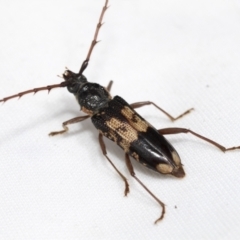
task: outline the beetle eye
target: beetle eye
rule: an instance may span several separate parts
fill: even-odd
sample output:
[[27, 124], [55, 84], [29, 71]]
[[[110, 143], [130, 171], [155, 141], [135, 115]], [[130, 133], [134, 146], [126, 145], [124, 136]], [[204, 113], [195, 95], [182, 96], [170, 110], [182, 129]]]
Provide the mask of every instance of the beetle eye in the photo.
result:
[[75, 83], [72, 84], [68, 86], [67, 87], [68, 91], [71, 93], [77, 93], [77, 92], [79, 88], [79, 84]]

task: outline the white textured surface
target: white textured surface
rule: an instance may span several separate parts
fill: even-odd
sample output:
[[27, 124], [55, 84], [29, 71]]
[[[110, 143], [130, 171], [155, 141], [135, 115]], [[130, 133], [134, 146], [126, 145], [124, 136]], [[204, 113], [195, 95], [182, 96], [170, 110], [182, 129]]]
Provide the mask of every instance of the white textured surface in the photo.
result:
[[[102, 155], [97, 140], [97, 133], [89, 121], [70, 127], [70, 132], [64, 136], [50, 138], [46, 135], [51, 131], [61, 129], [62, 122], [78, 115], [79, 107], [65, 89], [53, 90], [49, 96], [44, 92], [23, 97], [20, 101], [12, 100], [0, 106], [1, 129], [0, 134], [0, 239], [218, 239], [238, 239], [240, 232], [240, 151], [231, 152], [224, 154], [217, 149], [193, 137], [178, 135], [169, 137], [181, 156], [187, 175], [183, 180], [160, 176], [151, 172], [136, 164], [135, 169], [139, 177], [167, 206], [165, 219], [155, 227], [153, 223], [160, 211], [156, 203], [129, 175], [123, 161], [123, 152], [114, 144], [107, 142], [110, 157], [129, 180], [132, 190], [127, 198], [123, 197], [123, 183]], [[193, 113], [178, 121], [173, 123], [151, 106], [138, 111], [158, 128], [178, 126], [190, 128], [227, 146], [240, 145], [240, 115], [239, 111], [240, 73], [240, 1], [214, 0], [167, 0], [112, 0], [104, 20], [105, 24], [100, 33], [101, 41], [94, 50], [91, 62], [85, 73], [89, 80], [106, 86], [110, 79], [114, 79], [113, 95], [118, 94], [130, 102], [152, 100], [175, 116], [192, 106], [196, 109]], [[0, 11], [1, 50], [0, 55], [1, 63], [0, 96], [4, 97], [34, 87], [57, 83], [61, 80], [55, 76], [63, 72], [65, 66], [74, 71], [78, 70], [87, 53], [104, 0], [30, 1], [2, 1]]]

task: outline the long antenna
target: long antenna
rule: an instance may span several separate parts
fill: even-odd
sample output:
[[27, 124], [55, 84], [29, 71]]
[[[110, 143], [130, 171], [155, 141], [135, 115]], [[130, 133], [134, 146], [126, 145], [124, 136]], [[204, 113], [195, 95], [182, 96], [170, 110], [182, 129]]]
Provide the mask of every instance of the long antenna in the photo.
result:
[[82, 64], [81, 68], [80, 69], [79, 74], [82, 75], [83, 71], [87, 68], [89, 60], [90, 60], [91, 54], [95, 45], [99, 42], [97, 40], [98, 34], [100, 29], [103, 24], [102, 22], [104, 14], [108, 8], [108, 0], [106, 0], [106, 1], [101, 13], [98, 24], [97, 24], [93, 40], [92, 41], [86, 58]]
[[10, 96], [7, 97], [0, 100], [0, 102], [5, 102], [9, 100], [9, 99], [16, 98], [16, 97], [20, 98], [24, 95], [27, 94], [32, 93], [36, 94], [38, 91], [47, 90], [48, 90], [49, 93], [53, 88], [65, 87], [67, 86], [67, 82], [63, 82], [59, 84], [50, 85], [43, 87], [35, 88], [30, 90], [24, 91], [14, 95]]
[[[102, 9], [98, 24], [97, 24], [94, 36], [94, 38], [91, 43], [86, 59], [82, 64], [81, 69], [80, 67], [79, 75], [82, 75], [83, 71], [87, 68], [90, 57], [94, 47], [98, 42], [97, 40], [98, 34], [100, 29], [103, 24], [102, 22], [104, 14], [108, 7], [108, 0], [106, 0], [103, 9]], [[50, 85], [43, 87], [36, 88], [29, 90], [21, 92], [17, 94], [0, 99], [0, 102], [4, 102], [3, 103], [13, 98], [20, 98], [24, 95], [31, 93], [33, 93], [35, 94], [40, 91], [46, 90], [49, 92], [54, 88], [65, 87], [70, 83], [68, 82], [64, 81], [66, 82], [61, 82], [60, 84], [56, 84]]]

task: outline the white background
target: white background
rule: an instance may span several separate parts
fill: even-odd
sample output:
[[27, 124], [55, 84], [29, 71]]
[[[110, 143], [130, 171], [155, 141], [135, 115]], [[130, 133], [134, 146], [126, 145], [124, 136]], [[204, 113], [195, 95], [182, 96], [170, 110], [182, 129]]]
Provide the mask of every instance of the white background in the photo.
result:
[[[54, 130], [60, 130], [62, 122], [80, 115], [79, 108], [74, 99], [65, 89], [52, 90], [49, 95], [45, 92], [25, 96], [20, 100], [14, 99], [0, 106], [0, 239], [114, 239], [198, 239], [236, 239], [240, 233], [240, 151], [230, 152], [224, 154], [216, 148], [200, 140], [188, 135], [177, 135], [168, 137], [180, 154], [187, 176], [181, 180], [171, 177], [162, 176], [134, 163], [135, 170], [139, 178], [167, 205], [165, 219], [156, 226], [153, 223], [160, 213], [159, 205], [130, 177], [124, 162], [124, 155], [121, 149], [110, 142], [106, 141], [110, 157], [129, 180], [131, 191], [128, 197], [123, 197], [124, 184], [102, 155], [97, 138], [97, 132], [89, 120], [71, 127], [69, 133], [51, 138], [47, 134]], [[152, 100], [175, 116], [194, 106], [195, 111], [184, 118], [173, 123], [153, 107], [145, 107], [138, 111], [157, 128], [172, 127], [183, 127], [190, 128], [228, 147], [240, 144], [240, 115], [239, 111], [240, 71], [240, 1], [235, 0], [111, 0], [109, 9], [104, 18], [105, 23], [100, 32], [100, 42], [94, 50], [89, 66], [85, 73], [89, 81], [96, 82], [106, 86], [110, 79], [114, 80], [112, 94], [121, 96], [129, 102]], [[36, 87], [57, 83], [62, 80], [55, 75], [63, 73], [65, 66], [74, 71], [78, 70], [87, 53], [104, 0], [18, 1], [1, 1], [0, 16], [0, 57], [1, 61], [0, 98]]]

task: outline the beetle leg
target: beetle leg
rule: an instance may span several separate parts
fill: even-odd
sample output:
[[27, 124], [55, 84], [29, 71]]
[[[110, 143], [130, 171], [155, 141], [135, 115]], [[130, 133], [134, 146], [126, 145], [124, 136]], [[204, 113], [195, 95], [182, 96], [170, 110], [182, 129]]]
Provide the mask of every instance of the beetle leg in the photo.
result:
[[233, 147], [227, 148], [214, 141], [199, 134], [188, 129], [184, 128], [166, 128], [158, 130], [159, 133], [164, 135], [171, 134], [188, 133], [190, 133], [199, 138], [215, 146], [224, 152], [237, 149], [240, 149], [240, 146]]
[[162, 209], [161, 215], [160, 216], [155, 222], [155, 224], [159, 221], [163, 219], [165, 212], [165, 204], [161, 201], [146, 187], [137, 177], [135, 173], [131, 162], [128, 154], [126, 152], [125, 157], [125, 159], [127, 167], [132, 177], [134, 177], [137, 181], [151, 196], [158, 202]]
[[80, 122], [85, 120], [91, 116], [87, 115], [84, 115], [86, 116], [82, 116], [76, 117], [74, 118], [69, 120], [62, 123], [63, 129], [64, 130], [58, 131], [57, 131], [49, 133], [49, 136], [54, 136], [60, 134], [62, 134], [68, 131], [69, 130], [67, 126], [68, 125]]
[[[64, 130], [58, 131], [57, 131], [49, 133], [49, 136], [54, 136], [60, 134], [62, 134], [68, 131], [69, 130], [67, 126], [68, 125], [80, 122], [85, 120], [91, 116], [87, 115], [85, 116], [76, 117], [74, 118], [69, 120], [62, 123], [63, 129]], [[107, 86], [106, 88], [109, 93], [110, 91], [113, 83], [112, 79]]]
[[193, 108], [189, 109], [183, 113], [176, 117], [171, 116], [171, 115], [164, 110], [154, 103], [150, 101], [146, 101], [142, 102], [138, 102], [130, 104], [132, 108], [135, 108], [133, 109], [148, 105], [152, 105], [154, 106], [162, 112], [172, 121], [174, 121], [184, 116], [189, 113], [193, 110], [195, 109]]
[[109, 93], [111, 90], [112, 84], [113, 86], [113, 81], [111, 80], [106, 88]]
[[107, 159], [110, 163], [120, 176], [123, 180], [125, 184], [124, 196], [125, 195], [126, 197], [129, 192], [129, 185], [126, 178], [117, 168], [110, 159], [107, 155], [106, 147], [104, 142], [102, 133], [99, 133], [99, 141], [101, 149], [103, 154]]

